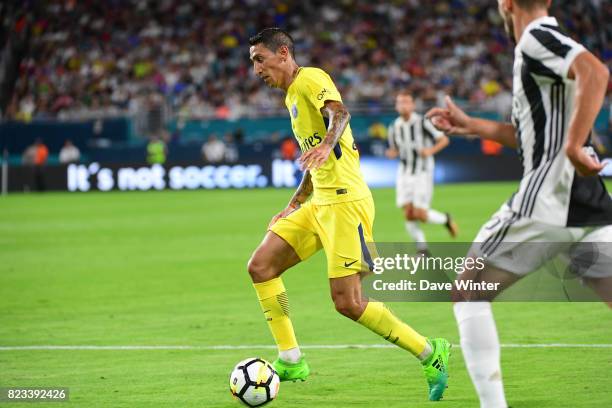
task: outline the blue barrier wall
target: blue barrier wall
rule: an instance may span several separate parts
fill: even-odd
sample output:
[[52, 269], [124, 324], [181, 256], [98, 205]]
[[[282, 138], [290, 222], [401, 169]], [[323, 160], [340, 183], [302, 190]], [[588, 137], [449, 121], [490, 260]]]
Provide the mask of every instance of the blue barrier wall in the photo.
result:
[[[146, 142], [135, 144], [129, 144], [117, 145], [106, 148], [89, 149], [87, 157], [90, 161], [109, 163], [144, 163], [146, 158]], [[169, 144], [167, 162], [203, 162], [201, 151], [202, 141], [193, 140], [179, 144]], [[268, 160], [274, 157], [278, 157], [279, 143], [263, 142], [257, 142], [237, 146], [239, 160]], [[449, 147], [437, 156], [462, 155], [481, 155], [480, 140], [468, 140], [460, 138], [453, 138]], [[381, 156], [386, 148], [386, 142], [366, 140], [356, 143], [361, 155]], [[503, 155], [515, 155], [513, 149], [503, 149]]]
[[[283, 136], [291, 135], [291, 125], [289, 116], [284, 117], [276, 117], [256, 119], [241, 119], [233, 121], [223, 120], [200, 120], [186, 121], [180, 130], [181, 138], [185, 140], [202, 140], [212, 133], [222, 136], [227, 133], [231, 133], [241, 129], [244, 133], [246, 142], [269, 139], [273, 134], [277, 133]], [[357, 138], [362, 138], [367, 137], [367, 130], [374, 123], [381, 122], [387, 125], [394, 119], [394, 115], [390, 114], [372, 116], [366, 115], [354, 115], [351, 119], [351, 127]], [[177, 121], [173, 120], [169, 127], [172, 133], [177, 130]]]
[[[7, 122], [0, 124], [0, 150], [8, 149], [14, 164], [19, 163], [21, 153], [39, 136], [49, 148], [52, 162], [66, 139], [71, 139], [86, 158], [96, 161], [107, 162], [134, 162], [145, 161], [146, 138], [132, 135], [131, 121], [127, 118], [103, 119], [98, 126], [96, 121], [72, 122], [44, 121], [35, 121], [27, 124], [20, 122]], [[244, 141], [250, 145], [239, 147], [241, 159], [263, 156], [269, 157], [269, 153], [275, 150], [278, 143], [269, 143], [272, 135], [289, 136], [291, 131], [289, 117], [275, 117], [255, 119], [192, 121], [187, 121], [180, 130], [179, 142], [169, 145], [169, 160], [178, 161], [194, 161], [201, 160], [201, 145], [212, 132], [221, 135], [241, 129], [245, 136]], [[393, 113], [375, 114], [354, 114], [351, 120], [351, 126], [361, 148], [368, 154], [378, 154], [370, 147], [375, 144], [369, 140], [367, 133], [370, 126], [377, 122], [387, 125], [397, 116]], [[480, 153], [480, 145], [478, 141], [469, 141], [453, 137], [451, 145], [443, 154], [465, 154]], [[608, 113], [602, 109], [597, 119], [596, 128], [603, 139], [608, 139]], [[499, 119], [498, 115], [492, 112], [470, 111], [472, 115], [492, 119]], [[96, 147], [96, 139], [106, 139], [112, 142], [109, 148]], [[172, 120], [168, 128], [172, 132], [177, 131], [177, 122]]]
[[[213, 133], [222, 136], [227, 133], [232, 133], [240, 129], [245, 133], [245, 141], [249, 142], [269, 139], [275, 133], [285, 136], [291, 134], [291, 125], [289, 117], [277, 117], [254, 119], [249, 119], [245, 118], [232, 121], [216, 119], [214, 120], [195, 120], [185, 121], [180, 129], [178, 129], [178, 121], [174, 120], [170, 123], [169, 128], [171, 132], [179, 131], [183, 140], [203, 140], [209, 135]], [[353, 133], [358, 140], [362, 140], [368, 137], [368, 128], [373, 124], [378, 122], [387, 126], [398, 116], [394, 113], [390, 112], [373, 115], [371, 114], [353, 114], [351, 120], [351, 126]], [[499, 119], [499, 115], [493, 112], [473, 111], [470, 114], [480, 117], [491, 119]]]

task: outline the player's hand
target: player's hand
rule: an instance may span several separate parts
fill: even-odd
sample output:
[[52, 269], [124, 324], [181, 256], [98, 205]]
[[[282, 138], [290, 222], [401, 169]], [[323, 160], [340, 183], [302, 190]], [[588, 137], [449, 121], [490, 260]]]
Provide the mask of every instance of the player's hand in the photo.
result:
[[385, 153], [386, 157], [390, 159], [394, 159], [398, 157], [398, 153], [397, 149], [391, 148], [390, 148], [385, 151]]
[[429, 148], [425, 148], [419, 151], [419, 155], [424, 158], [425, 158], [429, 157], [433, 155], [433, 149]]
[[277, 214], [273, 217], [268, 225], [268, 229], [270, 229], [279, 219], [287, 217], [290, 214], [299, 208], [300, 206], [297, 204], [294, 205], [290, 204], [283, 210], [279, 213]]
[[320, 143], [319, 145], [307, 151], [298, 159], [298, 163], [302, 171], [314, 170], [318, 169], [325, 164], [329, 156], [332, 149], [332, 146], [326, 143]]
[[448, 135], [466, 135], [473, 133], [470, 129], [470, 122], [471, 118], [456, 105], [449, 96], [445, 96], [446, 108], [440, 108], [438, 107], [430, 109], [426, 114], [426, 118], [430, 119], [433, 125], [439, 130]]
[[606, 163], [600, 163], [595, 153], [592, 148], [573, 146], [566, 146], [566, 154], [580, 176], [596, 176], [601, 172], [606, 165]]

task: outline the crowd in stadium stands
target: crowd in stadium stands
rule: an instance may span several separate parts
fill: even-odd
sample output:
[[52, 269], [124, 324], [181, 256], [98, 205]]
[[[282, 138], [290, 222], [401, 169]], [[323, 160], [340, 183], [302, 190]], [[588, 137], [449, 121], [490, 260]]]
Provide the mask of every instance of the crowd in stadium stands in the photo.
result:
[[[41, 13], [31, 21], [33, 36], [28, 56], [23, 60], [14, 98], [7, 111], [9, 117], [26, 121], [36, 118], [58, 117], [65, 119], [78, 119], [134, 113], [153, 105], [164, 104], [180, 118], [230, 118], [283, 113], [283, 93], [268, 88], [253, 75], [248, 55], [248, 38], [265, 26], [285, 27], [295, 37], [297, 62], [305, 66], [319, 66], [331, 73], [350, 108], [377, 111], [392, 105], [394, 92], [403, 87], [413, 89], [419, 107], [438, 102], [444, 93], [507, 115], [511, 105], [512, 44], [505, 35], [493, 0], [444, 0], [425, 2], [417, 0], [377, 2], [366, 0], [319, 1], [283, 0], [268, 1], [248, 0], [211, 0], [206, 2], [191, 0], [82, 0], [47, 0]], [[612, 2], [604, 0], [557, 0], [553, 12], [565, 28], [610, 66], [612, 62]]]

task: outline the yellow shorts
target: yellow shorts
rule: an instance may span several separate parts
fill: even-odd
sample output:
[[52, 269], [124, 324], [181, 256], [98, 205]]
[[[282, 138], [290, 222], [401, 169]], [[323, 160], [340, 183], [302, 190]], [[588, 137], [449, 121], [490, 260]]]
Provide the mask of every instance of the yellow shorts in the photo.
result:
[[329, 278], [338, 278], [369, 270], [372, 262], [366, 243], [373, 241], [372, 229], [375, 213], [375, 209], [372, 196], [359, 200], [334, 204], [318, 205], [308, 202], [284, 218], [279, 219], [270, 229], [291, 245], [301, 260], [305, 260], [322, 248], [326, 253]]

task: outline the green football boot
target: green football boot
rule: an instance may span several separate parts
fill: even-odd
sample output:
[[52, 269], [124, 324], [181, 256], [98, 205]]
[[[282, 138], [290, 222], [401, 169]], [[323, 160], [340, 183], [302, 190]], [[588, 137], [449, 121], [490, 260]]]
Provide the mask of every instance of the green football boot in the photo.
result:
[[429, 401], [439, 401], [442, 397], [444, 392], [447, 387], [448, 379], [448, 365], [450, 354], [451, 344], [445, 339], [440, 338], [428, 340], [433, 350], [431, 355], [426, 360], [422, 362], [424, 372], [429, 388]]
[[298, 380], [305, 381], [310, 373], [310, 369], [308, 364], [305, 360], [303, 355], [302, 358], [296, 363], [290, 363], [277, 358], [272, 364], [277, 373], [279, 377], [281, 382], [288, 381], [292, 381], [294, 382]]

